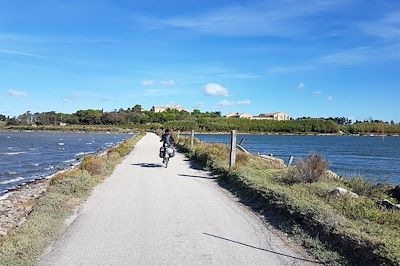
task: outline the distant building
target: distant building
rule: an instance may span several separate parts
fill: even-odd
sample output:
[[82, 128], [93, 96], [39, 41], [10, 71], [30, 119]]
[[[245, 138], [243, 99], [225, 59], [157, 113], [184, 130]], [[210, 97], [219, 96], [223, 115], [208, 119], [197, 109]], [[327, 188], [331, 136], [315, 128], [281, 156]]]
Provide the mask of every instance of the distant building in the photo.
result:
[[149, 110], [156, 113], [165, 112], [167, 109], [180, 111], [184, 111], [188, 112], [187, 109], [179, 105], [171, 105], [167, 106], [154, 106]]
[[252, 119], [259, 120], [268, 120], [285, 121], [290, 120], [290, 118], [289, 114], [282, 112], [276, 112], [272, 113], [264, 113], [257, 116], [252, 117]]
[[248, 119], [252, 119], [253, 116], [251, 114], [245, 113], [229, 113], [224, 116], [226, 118], [235, 118]]
[[64, 122], [60, 122], [59, 125], [62, 127], [64, 127], [68, 125]]

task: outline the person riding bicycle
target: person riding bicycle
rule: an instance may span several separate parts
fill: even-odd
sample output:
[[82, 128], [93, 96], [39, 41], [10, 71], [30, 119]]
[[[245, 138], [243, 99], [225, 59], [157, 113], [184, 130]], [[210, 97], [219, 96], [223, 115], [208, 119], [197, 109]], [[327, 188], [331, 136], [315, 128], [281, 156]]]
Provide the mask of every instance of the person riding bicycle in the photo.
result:
[[174, 143], [175, 145], [175, 141], [171, 134], [170, 130], [169, 129], [165, 129], [165, 133], [162, 136], [160, 142], [163, 142], [164, 151], [164, 155], [163, 162], [165, 162], [166, 155], [167, 156], [173, 157], [167, 152], [170, 150], [174, 151], [173, 148]]

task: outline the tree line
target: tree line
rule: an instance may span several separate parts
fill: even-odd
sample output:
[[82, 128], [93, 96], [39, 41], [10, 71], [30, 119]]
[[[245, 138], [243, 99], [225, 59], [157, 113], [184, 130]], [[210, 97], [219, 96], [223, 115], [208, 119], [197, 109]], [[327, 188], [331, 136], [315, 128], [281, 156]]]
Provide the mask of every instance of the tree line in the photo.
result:
[[0, 121], [4, 121], [8, 126], [25, 126], [34, 125], [39, 126], [60, 125], [60, 123], [71, 125], [102, 125], [149, 129], [155, 129], [170, 128], [183, 131], [195, 130], [209, 132], [225, 132], [233, 129], [237, 129], [243, 132], [288, 133], [331, 133], [364, 134], [368, 133], [381, 134], [400, 134], [400, 125], [393, 122], [390, 123], [376, 120], [358, 121], [353, 122], [349, 119], [344, 117], [315, 118], [307, 117], [303, 117], [286, 121], [264, 120], [253, 120], [247, 119], [225, 118], [221, 116], [221, 112], [202, 112], [196, 109], [191, 112], [168, 109], [164, 112], [155, 112], [143, 110], [141, 105], [137, 104], [131, 108], [115, 110], [108, 112], [101, 110], [92, 109], [80, 110], [72, 114], [50, 111], [52, 112], [32, 113], [28, 111], [21, 115], [11, 118], [0, 114]]

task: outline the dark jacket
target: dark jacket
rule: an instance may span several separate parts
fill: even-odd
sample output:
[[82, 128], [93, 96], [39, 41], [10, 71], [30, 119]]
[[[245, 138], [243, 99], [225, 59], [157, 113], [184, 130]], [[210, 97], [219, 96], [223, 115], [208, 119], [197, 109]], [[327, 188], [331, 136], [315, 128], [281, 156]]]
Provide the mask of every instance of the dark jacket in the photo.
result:
[[171, 135], [166, 133], [164, 133], [161, 138], [160, 142], [163, 142], [163, 145], [167, 145], [170, 146], [174, 144], [175, 142], [175, 141]]

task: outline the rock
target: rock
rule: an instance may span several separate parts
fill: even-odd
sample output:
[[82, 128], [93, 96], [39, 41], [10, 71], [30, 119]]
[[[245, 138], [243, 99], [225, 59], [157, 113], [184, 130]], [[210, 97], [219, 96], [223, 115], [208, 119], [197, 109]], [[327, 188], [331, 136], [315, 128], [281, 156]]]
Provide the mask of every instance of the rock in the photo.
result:
[[357, 194], [346, 189], [344, 188], [338, 187], [329, 193], [332, 195], [339, 198], [341, 197], [345, 197], [345, 196], [353, 198], [358, 198], [359, 196]]
[[330, 170], [326, 170], [324, 175], [326, 179], [331, 180], [340, 180], [340, 178], [337, 174]]
[[391, 189], [388, 191], [388, 195], [395, 199], [399, 202], [400, 202], [400, 186], [395, 186], [395, 187]]
[[385, 200], [380, 201], [380, 203], [379, 204], [389, 210], [393, 210], [400, 211], [400, 204], [394, 204], [390, 202], [391, 201], [385, 199]]
[[267, 155], [259, 155], [259, 157], [270, 162], [274, 165], [282, 168], [285, 167], [284, 159], [283, 161], [282, 159]]

